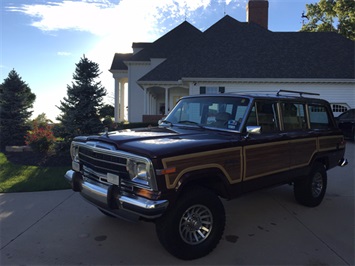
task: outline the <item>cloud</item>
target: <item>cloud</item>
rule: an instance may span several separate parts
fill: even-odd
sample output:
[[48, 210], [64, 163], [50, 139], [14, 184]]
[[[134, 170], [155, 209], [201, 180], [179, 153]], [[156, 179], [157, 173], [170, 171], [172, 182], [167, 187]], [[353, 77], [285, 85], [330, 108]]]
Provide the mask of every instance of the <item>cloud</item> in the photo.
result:
[[139, 27], [146, 30], [155, 25], [160, 20], [166, 20], [173, 19], [181, 21], [185, 16], [199, 8], [205, 8], [210, 4], [211, 0], [121, 0], [116, 4], [106, 0], [83, 0], [79, 1], [69, 0], [54, 2], [47, 2], [43, 4], [26, 4], [19, 6], [11, 6], [7, 7], [7, 11], [20, 12], [33, 18], [31, 25], [43, 31], [73, 30], [82, 31], [86, 31], [96, 35], [101, 36], [111, 33], [113, 29], [128, 27], [135, 29]]
[[61, 52], [57, 52], [57, 55], [62, 56], [69, 56], [72, 54], [69, 52], [59, 51]]
[[[25, 4], [18, 6], [13, 5], [5, 8], [9, 11], [21, 13], [31, 18], [32, 20], [30, 25], [42, 31], [47, 34], [56, 35], [56, 32], [64, 30], [87, 32], [92, 34], [97, 41], [92, 47], [90, 51], [81, 51], [91, 60], [98, 63], [103, 74], [101, 76], [103, 85], [109, 90], [113, 90], [114, 82], [111, 73], [108, 71], [115, 52], [122, 53], [132, 52], [132, 42], [153, 42], [167, 32], [181, 23], [186, 20], [195, 24], [195, 21], [206, 19], [209, 25], [216, 21], [209, 22], [207, 16], [202, 16], [212, 5], [216, 6], [229, 5], [231, 6], [246, 0], [109, 0], [57, 0], [47, 1], [43, 0], [41, 1], [33, 1], [33, 4]], [[72, 53], [61, 51], [56, 53], [59, 56], [68, 56]]]

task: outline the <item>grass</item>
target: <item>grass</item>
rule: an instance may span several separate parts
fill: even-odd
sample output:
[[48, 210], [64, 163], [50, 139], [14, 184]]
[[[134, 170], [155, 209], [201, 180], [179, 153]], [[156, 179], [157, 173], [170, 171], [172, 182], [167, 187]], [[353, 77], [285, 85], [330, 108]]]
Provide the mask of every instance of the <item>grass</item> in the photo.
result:
[[69, 183], [65, 180], [64, 175], [66, 171], [71, 167], [43, 167], [39, 166], [17, 165], [9, 162], [4, 154], [0, 152], [0, 193], [9, 192], [25, 192], [40, 191], [55, 190], [66, 189], [70, 188]]

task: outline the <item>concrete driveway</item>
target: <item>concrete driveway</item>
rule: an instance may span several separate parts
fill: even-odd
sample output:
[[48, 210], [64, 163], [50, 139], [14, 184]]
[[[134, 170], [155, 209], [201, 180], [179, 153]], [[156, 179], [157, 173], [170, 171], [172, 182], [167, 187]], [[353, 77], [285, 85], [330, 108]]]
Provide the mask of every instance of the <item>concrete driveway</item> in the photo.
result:
[[193, 261], [182, 261], [173, 257], [162, 248], [155, 234], [154, 224], [142, 222], [135, 224], [107, 217], [70, 190], [45, 192], [0, 194], [0, 239], [1, 243], [0, 265], [157, 265], [334, 265], [354, 265], [354, 229], [354, 178], [355, 174], [354, 155], [355, 143], [347, 143], [348, 166], [344, 168], [338, 167], [328, 172], [328, 189], [323, 203], [315, 208], [309, 208], [298, 205], [294, 200], [292, 187], [287, 185], [281, 187], [259, 191], [229, 202], [225, 202], [227, 221], [225, 233], [219, 245], [209, 256]]

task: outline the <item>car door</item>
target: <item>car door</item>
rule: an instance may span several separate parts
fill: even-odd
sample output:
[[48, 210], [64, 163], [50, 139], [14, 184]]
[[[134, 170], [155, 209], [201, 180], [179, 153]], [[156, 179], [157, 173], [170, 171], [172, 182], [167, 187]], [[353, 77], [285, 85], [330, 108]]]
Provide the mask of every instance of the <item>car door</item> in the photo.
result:
[[288, 142], [285, 138], [280, 129], [279, 109], [277, 101], [265, 100], [260, 100], [255, 102], [250, 113], [245, 126], [261, 126], [261, 134], [250, 134], [246, 139], [244, 143], [243, 150], [244, 161], [243, 188], [244, 191], [252, 190], [264, 186], [279, 182], [277, 174], [288, 170], [290, 158], [289, 155], [289, 146]]

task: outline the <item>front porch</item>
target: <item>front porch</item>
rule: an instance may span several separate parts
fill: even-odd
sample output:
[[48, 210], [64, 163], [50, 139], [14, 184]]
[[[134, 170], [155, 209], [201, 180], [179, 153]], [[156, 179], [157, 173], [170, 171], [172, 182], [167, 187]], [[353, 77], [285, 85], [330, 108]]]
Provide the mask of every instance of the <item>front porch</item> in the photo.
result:
[[170, 111], [175, 105], [180, 98], [189, 94], [189, 89], [184, 87], [170, 86], [151, 86], [149, 87], [143, 87], [144, 94], [143, 103], [144, 107], [144, 111], [143, 115], [158, 115], [162, 116], [167, 115]]
[[[158, 120], [167, 115], [181, 97], [189, 95], [189, 90], [188, 86], [180, 84], [136, 84], [129, 84], [128, 76], [126, 72], [115, 72], [114, 76], [115, 80], [115, 122], [131, 121], [132, 114], [129, 112], [134, 112], [134, 116], [137, 118], [132, 122], [138, 122], [140, 116], [141, 122], [158, 122]], [[138, 113], [137, 110], [141, 110]]]

